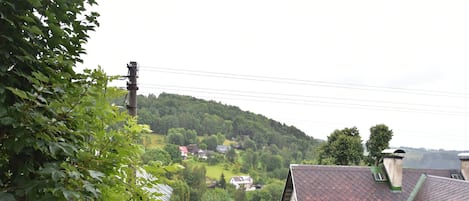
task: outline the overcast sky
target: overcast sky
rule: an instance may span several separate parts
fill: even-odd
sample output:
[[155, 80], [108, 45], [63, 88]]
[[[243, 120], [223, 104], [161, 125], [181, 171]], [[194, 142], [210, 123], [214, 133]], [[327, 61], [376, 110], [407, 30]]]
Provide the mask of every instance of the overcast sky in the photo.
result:
[[[91, 35], [82, 67], [94, 68], [100, 64], [109, 75], [127, 75], [126, 64], [130, 61], [137, 61], [139, 65], [139, 94], [159, 94], [163, 92], [183, 94], [236, 106], [298, 128], [316, 138], [324, 139], [336, 129], [357, 126], [364, 142], [368, 139], [370, 126], [385, 123], [395, 132], [390, 146], [403, 146], [465, 150], [469, 149], [469, 45], [469, 1], [396, 0], [390, 1], [371, 0], [367, 1], [334, 0], [320, 1], [307, 0], [301, 1], [288, 0], [186, 1], [115, 0], [102, 2], [94, 9], [101, 13], [100, 27]], [[124, 82], [114, 84], [124, 87]]]

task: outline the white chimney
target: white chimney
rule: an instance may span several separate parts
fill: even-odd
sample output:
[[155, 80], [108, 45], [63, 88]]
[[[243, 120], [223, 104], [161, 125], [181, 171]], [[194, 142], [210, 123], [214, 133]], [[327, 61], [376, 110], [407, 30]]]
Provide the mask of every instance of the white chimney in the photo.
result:
[[387, 175], [391, 185], [391, 189], [394, 191], [401, 191], [402, 186], [403, 168], [403, 160], [405, 153], [405, 151], [401, 149], [386, 149], [382, 151], [383, 157], [383, 164], [385, 168], [386, 172]]
[[462, 175], [466, 181], [469, 181], [469, 153], [459, 153], [458, 156], [460, 160], [461, 164], [461, 171]]

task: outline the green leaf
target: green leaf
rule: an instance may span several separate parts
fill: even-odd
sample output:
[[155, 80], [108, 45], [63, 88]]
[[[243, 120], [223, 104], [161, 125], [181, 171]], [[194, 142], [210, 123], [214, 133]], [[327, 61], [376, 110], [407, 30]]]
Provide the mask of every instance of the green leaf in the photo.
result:
[[62, 172], [57, 170], [52, 172], [51, 176], [53, 180], [53, 181], [57, 182], [64, 178], [65, 176], [66, 175]]
[[31, 33], [38, 35], [43, 35], [43, 33], [39, 27], [37, 26], [22, 26], [22, 28]]
[[28, 2], [32, 4], [32, 6], [37, 8], [38, 7], [42, 6], [41, 2], [39, 1], [41, 0], [28, 0]]
[[34, 72], [32, 73], [35, 78], [38, 79], [43, 82], [49, 82], [49, 78], [40, 72]]
[[47, 104], [47, 101], [43, 96], [39, 95], [38, 97], [37, 95], [37, 99], [41, 101], [42, 103]]
[[77, 200], [80, 196], [77, 192], [68, 190], [64, 190], [63, 193], [63, 194], [67, 201], [68, 200]]
[[11, 117], [2, 117], [4, 118], [0, 118], [0, 123], [3, 125], [10, 125], [14, 123], [15, 121], [16, 120]]
[[97, 187], [93, 185], [89, 182], [85, 182], [83, 186], [83, 188], [87, 191], [92, 193], [94, 197], [98, 197], [101, 192], [100, 190], [96, 188]]
[[2, 117], [6, 115], [7, 114], [7, 110], [6, 107], [2, 107], [4, 106], [0, 107], [0, 117]]
[[17, 96], [23, 99], [28, 99], [28, 100], [30, 99], [27, 94], [26, 92], [16, 88], [8, 87], [4, 87], [13, 93]]
[[0, 200], [3, 201], [16, 201], [16, 200], [12, 194], [3, 192], [0, 192]]
[[19, 15], [17, 16], [18, 18], [30, 23], [34, 23], [35, 22], [33, 18], [28, 16], [23, 15]]
[[49, 150], [51, 154], [51, 157], [56, 158], [57, 154], [59, 150], [59, 145], [58, 147], [57, 143], [50, 143], [49, 146]]
[[98, 171], [92, 170], [88, 170], [89, 173], [91, 177], [100, 181], [102, 181], [102, 179], [101, 178], [105, 176], [104, 173]]
[[62, 149], [65, 154], [71, 156], [69, 155], [73, 155], [76, 151], [77, 153], [77, 150], [75, 146], [71, 144], [64, 142], [58, 142], [57, 144], [60, 149]]
[[13, 42], [13, 38], [10, 37], [2, 34], [1, 36], [0, 34], [1, 37], [9, 41], [9, 42]]

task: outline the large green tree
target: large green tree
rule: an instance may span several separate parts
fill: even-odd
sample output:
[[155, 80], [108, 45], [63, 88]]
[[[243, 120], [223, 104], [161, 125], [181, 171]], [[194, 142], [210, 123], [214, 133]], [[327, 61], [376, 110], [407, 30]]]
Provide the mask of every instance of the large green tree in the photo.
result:
[[158, 149], [147, 149], [143, 155], [142, 156], [143, 163], [147, 164], [152, 161], [157, 161], [157, 162], [162, 164], [163, 165], [169, 165], [172, 163], [171, 156], [171, 155], [164, 150], [162, 149]]
[[361, 161], [363, 157], [363, 150], [362, 141], [357, 128], [353, 127], [354, 128], [346, 128], [342, 130], [336, 130], [329, 136], [327, 141], [319, 147], [319, 163], [322, 164], [348, 165], [358, 165]]
[[170, 143], [179, 145], [183, 146], [182, 145], [194, 144], [197, 143], [197, 134], [195, 130], [191, 130], [183, 128], [170, 128], [168, 131], [167, 137], [167, 141]]
[[170, 156], [172, 161], [176, 163], [178, 163], [182, 161], [182, 158], [181, 153], [179, 149], [179, 146], [172, 144], [166, 144], [164, 148], [164, 151], [168, 153]]
[[203, 143], [207, 145], [207, 149], [214, 151], [215, 151], [218, 144], [218, 140], [216, 136], [217, 135], [212, 135], [207, 137], [206, 137], [202, 140], [202, 144]]
[[202, 195], [201, 200], [206, 201], [233, 201], [233, 200], [225, 190], [220, 188], [214, 188], [216, 189], [211, 189], [207, 191]]
[[206, 169], [204, 165], [189, 165], [184, 169], [183, 173], [183, 177], [187, 184], [190, 186], [191, 190], [190, 195], [190, 199], [191, 201], [195, 201], [200, 200], [203, 194], [205, 193], [206, 189]]
[[82, 46], [88, 39], [88, 32], [93, 30], [98, 24], [97, 20], [98, 14], [85, 9], [96, 4], [95, 0], [22, 0], [1, 0], [0, 5], [0, 80], [0, 157], [0, 200], [16, 200], [20, 201], [39, 200], [128, 200], [142, 197], [148, 200], [152, 197], [143, 190], [141, 185], [146, 185], [147, 181], [132, 176], [138, 168], [141, 150], [136, 143], [142, 128], [136, 124], [136, 121], [109, 103], [110, 98], [124, 95], [116, 89], [107, 88], [108, 77], [100, 70], [77, 73], [73, 69], [77, 62], [81, 62], [80, 55], [85, 52]]
[[218, 182], [217, 186], [224, 189], [226, 188], [226, 181], [223, 171]]
[[235, 163], [237, 161], [238, 155], [235, 149], [231, 148], [231, 150], [230, 148], [226, 154], [226, 159], [231, 163]]
[[369, 153], [367, 158], [367, 163], [370, 165], [375, 165], [375, 166], [379, 164], [383, 157], [381, 153], [384, 149], [389, 148], [389, 143], [393, 136], [393, 131], [389, 129], [387, 125], [381, 124], [376, 125], [370, 128], [370, 135], [369, 139], [366, 143], [366, 146]]

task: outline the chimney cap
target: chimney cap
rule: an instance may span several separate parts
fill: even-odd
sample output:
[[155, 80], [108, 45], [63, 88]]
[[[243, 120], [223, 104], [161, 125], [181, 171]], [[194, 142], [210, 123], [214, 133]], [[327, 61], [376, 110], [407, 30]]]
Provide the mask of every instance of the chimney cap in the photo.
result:
[[406, 152], [404, 150], [400, 149], [386, 149], [381, 152], [383, 154], [405, 154]]
[[458, 154], [459, 159], [462, 160], [469, 160], [469, 153], [462, 153]]
[[386, 149], [381, 152], [384, 156], [386, 158], [402, 158], [400, 159], [404, 158], [404, 156], [406, 152], [404, 150], [400, 149]]

